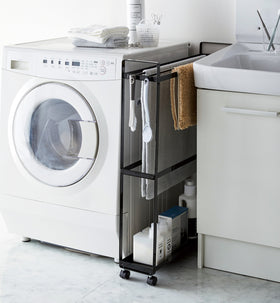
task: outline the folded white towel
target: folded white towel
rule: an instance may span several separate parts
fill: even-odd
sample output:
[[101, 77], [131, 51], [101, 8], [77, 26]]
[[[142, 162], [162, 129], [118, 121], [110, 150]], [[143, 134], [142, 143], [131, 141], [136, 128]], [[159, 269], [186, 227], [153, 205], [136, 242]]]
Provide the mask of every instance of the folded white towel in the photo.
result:
[[125, 38], [127, 37], [129, 30], [127, 27], [121, 26], [111, 27], [107, 27], [103, 25], [92, 25], [87, 27], [81, 28], [73, 28], [68, 31], [68, 36], [72, 38], [77, 38], [89, 41], [91, 42], [103, 44], [104, 43], [110, 38], [118, 39]]
[[99, 43], [93, 42], [86, 40], [78, 38], [72, 38], [72, 42], [75, 46], [80, 47], [85, 47], [104, 48], [124, 48], [128, 46], [128, 37], [126, 37], [121, 39], [115, 38], [111, 38], [107, 39], [105, 43]]

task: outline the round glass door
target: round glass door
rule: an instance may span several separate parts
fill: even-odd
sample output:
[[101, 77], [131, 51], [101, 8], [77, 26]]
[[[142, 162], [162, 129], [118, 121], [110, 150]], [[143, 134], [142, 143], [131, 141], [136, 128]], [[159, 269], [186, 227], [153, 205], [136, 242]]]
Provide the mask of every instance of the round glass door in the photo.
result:
[[82, 137], [81, 128], [78, 123], [74, 124], [70, 122], [77, 121], [81, 121], [81, 118], [76, 110], [67, 102], [57, 99], [49, 99], [40, 104], [35, 110], [32, 115], [30, 129], [30, 145], [33, 152], [38, 161], [39, 161], [48, 168], [56, 170], [64, 170], [74, 165], [79, 159], [73, 155], [78, 155], [82, 144]]
[[46, 83], [36, 87], [23, 97], [16, 110], [13, 128], [14, 141], [17, 154], [25, 168], [37, 179], [49, 185], [56, 186], [68, 186], [81, 180], [90, 170], [95, 160], [98, 148], [98, 129], [95, 117], [91, 109], [83, 96], [70, 86], [58, 83]]

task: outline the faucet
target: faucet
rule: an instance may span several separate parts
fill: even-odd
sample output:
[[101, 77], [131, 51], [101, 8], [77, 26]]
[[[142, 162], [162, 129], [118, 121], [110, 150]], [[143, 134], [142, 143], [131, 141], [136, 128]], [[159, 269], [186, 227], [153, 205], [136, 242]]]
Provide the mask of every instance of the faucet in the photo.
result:
[[[265, 33], [268, 39], [269, 42], [271, 39], [270, 35], [264, 22], [261, 15], [259, 10], [257, 10], [257, 13], [259, 17], [263, 27]], [[275, 49], [274, 45], [272, 42], [272, 47], [271, 45], [273, 52]]]
[[276, 34], [277, 29], [279, 24], [280, 18], [280, 10], [278, 10], [278, 16], [276, 24], [274, 28], [273, 33], [270, 40], [268, 48], [268, 50], [269, 52], [271, 48]]

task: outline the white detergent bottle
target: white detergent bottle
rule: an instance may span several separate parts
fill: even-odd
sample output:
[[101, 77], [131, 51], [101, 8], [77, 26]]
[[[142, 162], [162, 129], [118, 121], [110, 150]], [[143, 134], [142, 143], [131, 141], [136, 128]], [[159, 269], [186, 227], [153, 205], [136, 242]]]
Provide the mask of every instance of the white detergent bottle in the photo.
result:
[[188, 209], [188, 231], [189, 237], [190, 239], [198, 237], [197, 236], [197, 207], [196, 190], [196, 186], [193, 180], [188, 178], [185, 182], [184, 188], [184, 192], [183, 194], [179, 196], [179, 206], [187, 207]]
[[[156, 265], [157, 265], [163, 262], [165, 258], [164, 257], [164, 239], [159, 229], [159, 224], [157, 224], [157, 236], [156, 255]], [[154, 222], [153, 224], [152, 222], [151, 227], [149, 230], [149, 237], [151, 241], [151, 260], [150, 265], [152, 265], [153, 257], [153, 246], [154, 228]]]
[[[147, 228], [143, 230], [144, 231], [139, 232], [133, 236], [133, 261], [144, 264], [151, 265], [153, 264], [153, 235], [154, 231], [153, 222], [150, 228]], [[162, 236], [158, 229], [157, 230], [157, 236], [156, 265], [160, 264], [164, 259], [164, 252], [163, 241], [164, 241]]]
[[171, 227], [166, 221], [159, 218], [158, 226], [159, 230], [160, 233], [163, 238], [164, 252], [164, 259], [168, 261], [171, 259], [172, 251], [172, 231]]
[[129, 44], [133, 46], [137, 45], [138, 40], [137, 42], [136, 24], [137, 26], [141, 20], [145, 18], [145, 6], [144, 8], [145, 1], [143, 0], [127, 0], [127, 25], [129, 29]]

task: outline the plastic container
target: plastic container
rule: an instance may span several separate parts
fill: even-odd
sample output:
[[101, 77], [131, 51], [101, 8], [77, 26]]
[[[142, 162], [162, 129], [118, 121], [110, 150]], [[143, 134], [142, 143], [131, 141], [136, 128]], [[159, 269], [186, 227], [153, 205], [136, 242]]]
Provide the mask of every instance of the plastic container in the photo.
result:
[[[151, 265], [153, 264], [153, 239], [154, 227], [152, 222], [151, 228], [147, 228], [133, 236], [133, 261], [136, 262]], [[162, 262], [164, 261], [164, 241], [163, 237], [160, 232], [159, 228], [157, 228], [157, 240], [156, 261], [156, 265], [158, 265]]]
[[189, 238], [193, 238], [197, 237], [197, 207], [196, 190], [196, 186], [193, 180], [188, 178], [185, 182], [184, 189], [184, 194], [183, 194], [179, 196], [179, 206], [186, 207], [188, 208], [188, 228]]
[[160, 26], [161, 25], [155, 24], [151, 21], [146, 21], [146, 23], [143, 19], [136, 27], [137, 39], [140, 44], [140, 46], [145, 47], [155, 47], [158, 45], [160, 32]]

